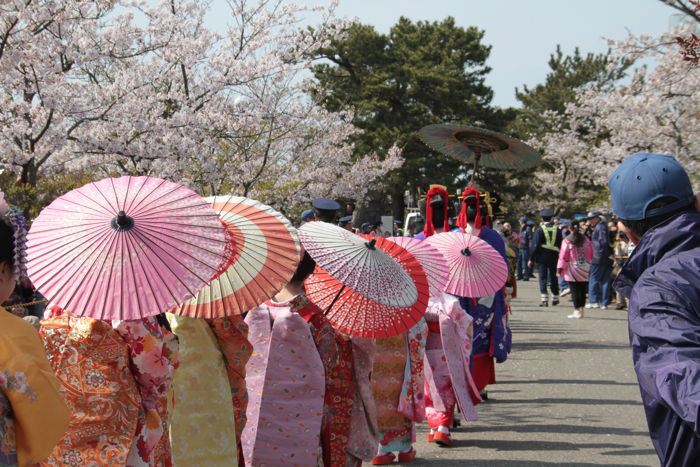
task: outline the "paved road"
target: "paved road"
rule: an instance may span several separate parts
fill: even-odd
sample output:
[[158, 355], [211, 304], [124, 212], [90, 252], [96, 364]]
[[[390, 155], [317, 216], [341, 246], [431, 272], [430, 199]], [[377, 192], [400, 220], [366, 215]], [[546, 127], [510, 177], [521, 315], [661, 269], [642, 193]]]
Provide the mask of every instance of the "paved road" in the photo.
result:
[[479, 406], [481, 421], [468, 424], [452, 434], [456, 444], [451, 448], [440, 448], [425, 442], [426, 425], [418, 426], [418, 458], [411, 466], [477, 466], [481, 467], [622, 465], [627, 466], [659, 466], [658, 460], [649, 439], [628, 345], [625, 312], [611, 310], [591, 312], [583, 321], [570, 320], [565, 317], [572, 311], [568, 299], [561, 306], [543, 309], [537, 308], [538, 296], [536, 282], [520, 282], [520, 298], [513, 302], [512, 328], [514, 333], [512, 353], [508, 361], [497, 366], [498, 385], [491, 386], [488, 402]]

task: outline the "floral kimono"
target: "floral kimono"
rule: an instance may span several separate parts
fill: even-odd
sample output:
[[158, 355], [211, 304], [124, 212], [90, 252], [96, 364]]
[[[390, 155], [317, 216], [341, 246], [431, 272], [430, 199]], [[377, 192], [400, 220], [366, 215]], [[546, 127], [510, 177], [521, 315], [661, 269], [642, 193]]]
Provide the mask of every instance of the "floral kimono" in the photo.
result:
[[167, 426], [167, 394], [177, 362], [177, 348], [174, 336], [153, 318], [129, 321], [105, 321], [88, 318], [76, 318], [62, 313], [57, 307], [50, 307], [50, 317], [42, 321], [40, 331], [49, 360], [62, 385], [62, 393], [71, 410], [69, 429], [46, 461], [46, 465], [59, 466], [106, 465], [159, 466], [172, 464]]
[[361, 465], [362, 461], [369, 461], [373, 459], [376, 453], [379, 437], [376, 406], [372, 392], [371, 376], [376, 346], [374, 339], [357, 337], [351, 337], [353, 387], [354, 393], [350, 423], [350, 433], [348, 439], [346, 466], [353, 467]]
[[237, 441], [231, 392], [225, 363], [214, 334], [205, 320], [167, 314], [173, 332], [178, 336], [180, 364], [175, 374], [173, 383], [174, 403], [170, 419], [170, 430], [173, 449], [174, 466], [236, 466], [238, 460]]
[[289, 302], [281, 303], [270, 301], [249, 311], [245, 319], [249, 329], [249, 339], [253, 347], [253, 353], [246, 367], [246, 381], [249, 397], [247, 412], [248, 421], [243, 432], [241, 442], [246, 466], [278, 465], [315, 466], [321, 462], [320, 438], [323, 424], [324, 401], [326, 384], [324, 365], [325, 358], [320, 354], [315, 342], [311, 327], [298, 311], [310, 305], [303, 294]]
[[172, 457], [168, 427], [168, 394], [172, 384], [174, 373], [178, 365], [178, 343], [174, 334], [160, 325], [155, 317], [139, 320], [117, 321], [112, 322], [114, 328], [128, 344], [130, 350], [131, 368], [141, 399], [141, 412], [137, 424], [136, 435], [127, 462], [127, 466], [165, 466], [172, 465]]
[[35, 329], [28, 323], [0, 307], [0, 465], [6, 466], [27, 465], [35, 464], [47, 458], [68, 427], [70, 412], [60, 393], [61, 384], [55, 376], [46, 357], [42, 343]]
[[425, 417], [423, 370], [424, 353], [427, 336], [427, 323], [422, 319], [411, 330], [396, 337], [378, 339], [372, 374], [372, 390], [376, 404], [379, 429], [379, 454], [385, 454], [397, 451], [405, 452], [410, 450], [415, 438], [414, 424], [422, 421]]
[[466, 420], [477, 420], [477, 414], [474, 404], [481, 401], [478, 390], [470, 374], [470, 362], [473, 326], [472, 319], [460, 306], [456, 297], [445, 294], [431, 298], [425, 316], [429, 328], [425, 356], [425, 385], [426, 417], [431, 429], [436, 429], [441, 426], [448, 428], [452, 427], [454, 409], [457, 404]]

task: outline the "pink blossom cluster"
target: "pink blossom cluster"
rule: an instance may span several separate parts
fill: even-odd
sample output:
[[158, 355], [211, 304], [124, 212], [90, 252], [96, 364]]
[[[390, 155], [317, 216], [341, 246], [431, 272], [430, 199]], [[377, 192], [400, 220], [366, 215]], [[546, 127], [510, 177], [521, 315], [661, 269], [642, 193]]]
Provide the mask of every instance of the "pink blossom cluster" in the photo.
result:
[[[225, 191], [257, 197], [268, 203], [294, 205], [319, 194], [350, 196], [359, 200], [374, 181], [402, 163], [398, 155], [387, 151], [358, 161], [351, 158], [352, 148], [345, 139], [355, 131], [348, 115], [325, 111], [308, 91], [313, 52], [344, 31], [348, 22], [335, 16], [336, 3], [321, 7], [299, 5], [286, 0], [227, 0], [227, 10], [210, 12], [210, 3], [202, 0], [97, 0], [85, 3], [68, 0], [7, 0], [0, 5], [0, 166], [17, 172], [23, 182], [34, 183], [38, 174], [88, 168], [104, 175], [120, 173], [154, 175], [180, 181], [206, 193]], [[228, 18], [228, 28], [222, 34], [208, 29], [204, 17], [213, 13]]]
[[610, 88], [586, 86], [578, 90], [577, 100], [568, 106], [564, 115], [551, 112], [548, 116], [555, 128], [541, 139], [529, 141], [543, 152], [546, 168], [537, 172], [538, 189], [555, 196], [569, 196], [574, 186], [582, 196], [581, 187], [604, 187], [610, 174], [627, 155], [636, 152], [654, 152], [674, 155], [694, 177], [694, 184], [699, 184], [700, 164], [700, 68], [684, 60], [674, 37], [685, 31], [673, 31], [660, 37], [640, 36], [631, 35], [622, 41], [609, 41], [613, 54], [612, 67], [624, 58], [636, 60], [639, 65], [628, 78]]

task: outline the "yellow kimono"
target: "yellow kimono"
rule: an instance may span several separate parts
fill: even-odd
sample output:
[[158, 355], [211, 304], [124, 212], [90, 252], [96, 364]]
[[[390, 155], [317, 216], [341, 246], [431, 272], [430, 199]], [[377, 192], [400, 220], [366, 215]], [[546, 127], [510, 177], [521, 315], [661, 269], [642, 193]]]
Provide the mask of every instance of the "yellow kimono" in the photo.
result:
[[231, 390], [223, 357], [211, 328], [205, 320], [178, 316], [168, 314], [168, 320], [179, 341], [180, 366], [175, 373], [173, 384], [173, 393], [174, 405], [170, 418], [170, 431], [174, 465], [178, 467], [201, 466], [238, 466], [237, 444]]
[[59, 392], [61, 385], [55, 376], [45, 354], [44, 347], [35, 328], [30, 324], [0, 307], [0, 465], [17, 465], [24, 466], [37, 463], [47, 458], [68, 427], [69, 411]]

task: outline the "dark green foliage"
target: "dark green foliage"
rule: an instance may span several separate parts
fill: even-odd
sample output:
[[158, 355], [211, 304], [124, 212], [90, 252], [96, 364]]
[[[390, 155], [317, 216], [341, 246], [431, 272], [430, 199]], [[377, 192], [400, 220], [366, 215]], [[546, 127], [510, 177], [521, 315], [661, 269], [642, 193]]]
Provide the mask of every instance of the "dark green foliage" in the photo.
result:
[[403, 194], [405, 190], [426, 189], [429, 183], [440, 183], [452, 188], [462, 183], [458, 178], [466, 172], [461, 163], [430, 151], [418, 138], [416, 132], [425, 125], [444, 122], [459, 122], [501, 131], [513, 116], [513, 112], [496, 110], [490, 106], [493, 92], [484, 82], [490, 70], [485, 64], [491, 48], [482, 43], [484, 32], [474, 27], [460, 28], [451, 17], [439, 22], [414, 22], [402, 16], [387, 34], [380, 34], [371, 26], [359, 24], [353, 25], [342, 40], [335, 41], [317, 56], [323, 61], [313, 69], [319, 85], [317, 92], [324, 94], [324, 103], [329, 110], [355, 109], [354, 124], [364, 131], [353, 140], [358, 157], [373, 152], [384, 154], [395, 142], [402, 146], [405, 165], [390, 176], [388, 184], [394, 216], [403, 216]]

